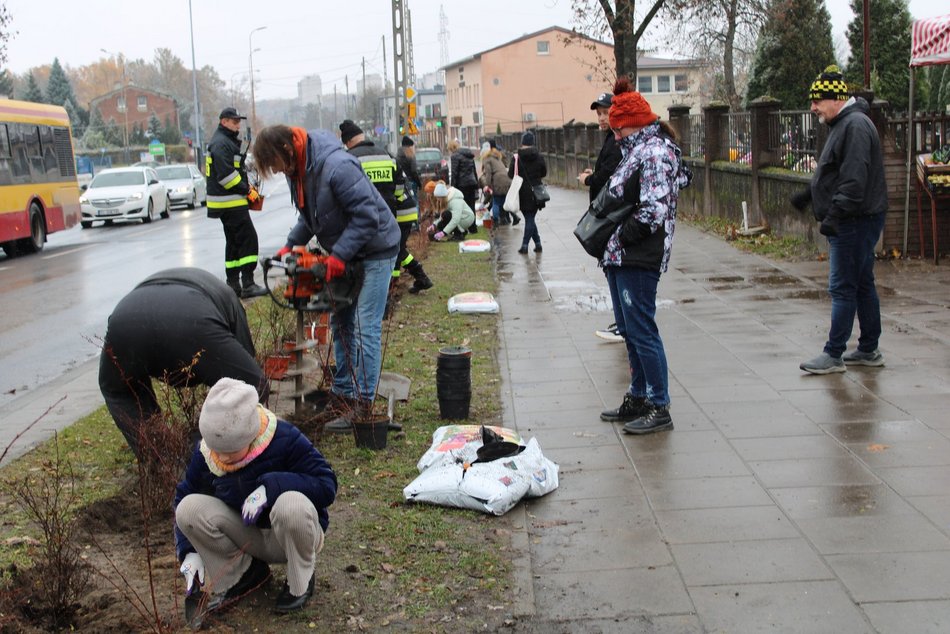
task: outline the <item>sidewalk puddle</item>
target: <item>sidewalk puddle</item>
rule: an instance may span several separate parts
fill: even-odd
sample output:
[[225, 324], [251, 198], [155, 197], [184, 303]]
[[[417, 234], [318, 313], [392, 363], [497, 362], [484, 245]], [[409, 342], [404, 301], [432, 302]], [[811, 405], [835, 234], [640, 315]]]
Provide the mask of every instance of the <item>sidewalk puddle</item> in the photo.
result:
[[783, 297], [787, 299], [825, 300], [829, 298], [827, 291], [816, 289], [812, 289], [810, 290], [798, 290], [784, 294]]
[[798, 284], [802, 283], [799, 278], [787, 275], [767, 275], [761, 276], [753, 277], [751, 281], [757, 284], [761, 284], [771, 286], [776, 286]]
[[[726, 283], [741, 282], [745, 280], [745, 278], [741, 276], [712, 276], [710, 277], [705, 277], [705, 281], [716, 283]], [[701, 279], [696, 281], [702, 281]]]

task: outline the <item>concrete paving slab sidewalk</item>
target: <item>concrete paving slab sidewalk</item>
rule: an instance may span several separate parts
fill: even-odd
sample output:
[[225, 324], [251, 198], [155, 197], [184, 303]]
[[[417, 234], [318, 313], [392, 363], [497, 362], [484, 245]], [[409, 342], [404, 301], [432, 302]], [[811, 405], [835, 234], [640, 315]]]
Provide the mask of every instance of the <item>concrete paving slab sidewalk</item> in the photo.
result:
[[546, 455], [561, 465], [560, 489], [516, 508], [510, 517], [520, 547], [517, 631], [530, 632], [874, 632], [950, 631], [950, 286], [950, 265], [882, 261], [875, 266], [882, 300], [884, 368], [849, 368], [847, 373], [822, 377], [803, 374], [797, 365], [821, 351], [830, 321], [826, 262], [776, 262], [739, 251], [726, 242], [680, 223], [675, 238], [670, 271], [662, 276], [658, 296], [658, 321], [669, 359], [674, 431], [643, 437], [623, 436], [619, 426], [599, 421], [600, 410], [618, 405], [630, 379], [624, 346], [595, 338], [593, 331], [613, 321], [604, 274], [576, 243], [571, 230], [588, 202], [585, 193], [552, 188], [552, 201], [538, 216], [543, 253], [517, 254], [524, 225], [494, 229], [502, 312], [499, 362], [503, 375], [504, 421], [527, 437], [536, 436]]

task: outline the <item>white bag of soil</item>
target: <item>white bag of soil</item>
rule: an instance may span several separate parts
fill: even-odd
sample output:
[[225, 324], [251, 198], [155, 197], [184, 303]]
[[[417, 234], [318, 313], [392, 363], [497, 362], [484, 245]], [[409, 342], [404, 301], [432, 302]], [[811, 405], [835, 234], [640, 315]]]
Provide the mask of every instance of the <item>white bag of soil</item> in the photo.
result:
[[433, 436], [433, 444], [418, 463], [421, 474], [403, 490], [406, 500], [475, 510], [500, 516], [512, 508], [523, 496], [540, 497], [558, 488], [558, 465], [544, 457], [535, 438], [530, 439], [525, 446], [517, 433], [507, 428], [470, 425], [451, 425], [438, 428]]

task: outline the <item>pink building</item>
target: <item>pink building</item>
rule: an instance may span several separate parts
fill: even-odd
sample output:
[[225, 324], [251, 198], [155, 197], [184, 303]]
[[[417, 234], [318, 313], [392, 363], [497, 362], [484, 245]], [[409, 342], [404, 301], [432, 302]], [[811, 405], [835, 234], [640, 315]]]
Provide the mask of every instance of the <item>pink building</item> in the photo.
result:
[[[612, 87], [614, 76], [613, 45], [575, 34], [575, 41], [567, 43], [565, 39], [573, 33], [561, 27], [554, 26], [521, 37], [445, 66], [448, 137], [459, 139], [463, 146], [477, 146], [480, 138], [501, 132], [512, 132], [530, 128], [560, 126], [572, 120], [576, 122], [596, 122], [596, 117], [589, 107], [593, 98]], [[642, 57], [638, 64], [641, 88], [647, 88], [647, 77], [650, 83], [650, 94], [644, 91], [644, 95], [658, 114], [665, 117], [666, 107], [674, 103], [689, 103], [695, 107], [699, 106], [698, 90], [699, 66], [693, 62]]]

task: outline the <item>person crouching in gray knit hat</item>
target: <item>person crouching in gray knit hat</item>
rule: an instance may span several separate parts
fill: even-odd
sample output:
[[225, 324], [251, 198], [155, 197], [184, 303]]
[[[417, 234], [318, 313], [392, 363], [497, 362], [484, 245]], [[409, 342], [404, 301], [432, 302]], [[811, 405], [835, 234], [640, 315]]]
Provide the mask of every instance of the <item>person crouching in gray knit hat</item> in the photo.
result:
[[[198, 418], [202, 440], [197, 444], [184, 477], [174, 492], [176, 549], [186, 587], [186, 619], [193, 621], [205, 612], [223, 608], [264, 584], [270, 577], [269, 563], [287, 564], [287, 580], [273, 607], [279, 614], [302, 609], [313, 593], [316, 554], [322, 549], [328, 518], [327, 507], [335, 500], [337, 479], [327, 460], [299, 430], [259, 404], [256, 390], [245, 382], [223, 377], [209, 391]], [[189, 615], [189, 604], [204, 607]]]

